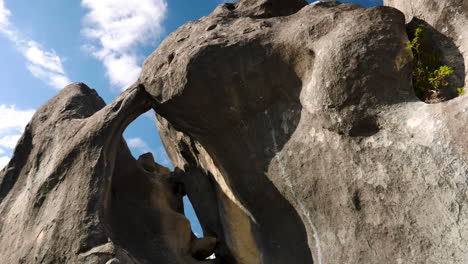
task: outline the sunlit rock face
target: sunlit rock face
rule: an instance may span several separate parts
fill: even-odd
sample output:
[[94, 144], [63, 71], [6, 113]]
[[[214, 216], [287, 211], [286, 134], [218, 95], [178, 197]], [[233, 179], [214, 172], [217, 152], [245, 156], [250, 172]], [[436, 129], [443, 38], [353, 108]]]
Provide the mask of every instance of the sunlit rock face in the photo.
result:
[[406, 48], [408, 40], [404, 13], [389, 7], [363, 8], [357, 5], [329, 1], [306, 5], [293, 14], [257, 15], [257, 6], [242, 2], [220, 5], [212, 14], [185, 25], [170, 35], [146, 61], [139, 82], [155, 100], [159, 131], [174, 166], [181, 170], [188, 194], [194, 205], [205, 232], [220, 238], [215, 254], [226, 263], [462, 263], [467, 257], [466, 203], [468, 166], [466, 156], [468, 149], [466, 123], [468, 116], [466, 96], [435, 105], [427, 105], [415, 97], [411, 82], [412, 56]]
[[[170, 35], [146, 61], [139, 80], [107, 106], [94, 90], [81, 83], [69, 85], [38, 110], [26, 129], [9, 164], [0, 173], [0, 263], [130, 263], [199, 264], [203, 263], [242, 264], [428, 263], [467, 263], [468, 147], [468, 96], [437, 104], [425, 104], [416, 97], [411, 84], [412, 56], [409, 50], [405, 14], [392, 7], [364, 8], [358, 5], [327, 1], [307, 5], [305, 1], [245, 0], [220, 5], [210, 15], [189, 23]], [[127, 125], [150, 108], [157, 112], [157, 127], [174, 167], [174, 173], [155, 163], [150, 153], [134, 159], [121, 135]], [[462, 56], [466, 55], [465, 32], [460, 27], [466, 20], [466, 2], [454, 1], [453, 9], [445, 0], [424, 12], [423, 1], [412, 1], [412, 7], [422, 9], [417, 15], [454, 43]], [[196, 239], [182, 210], [182, 196], [189, 195], [207, 237]], [[445, 17], [456, 13], [457, 18], [445, 35], [435, 16]], [[402, 1], [387, 1], [405, 12], [408, 19], [413, 15]], [[205, 260], [214, 252], [217, 259]]]

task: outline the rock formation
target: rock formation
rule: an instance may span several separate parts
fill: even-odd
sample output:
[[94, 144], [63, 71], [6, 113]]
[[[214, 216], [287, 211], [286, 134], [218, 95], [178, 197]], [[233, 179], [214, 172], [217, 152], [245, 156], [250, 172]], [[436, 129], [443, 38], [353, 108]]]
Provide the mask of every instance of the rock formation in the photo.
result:
[[[239, 2], [222, 4], [210, 15], [185, 25], [170, 35], [146, 61], [138, 81], [107, 107], [94, 91], [81, 84], [69, 85], [36, 113], [19, 143], [10, 164], [0, 173], [0, 254], [9, 263], [178, 263], [267, 264], [400, 263], [466, 263], [468, 243], [468, 146], [466, 124], [468, 117], [468, 96], [437, 104], [424, 104], [414, 94], [411, 82], [412, 57], [408, 48], [405, 15], [392, 7], [364, 8], [358, 5], [329, 1], [309, 4], [301, 0], [244, 0]], [[439, 1], [431, 7], [423, 0], [387, 2], [403, 10], [408, 18], [414, 16], [425, 21], [453, 42], [463, 57], [467, 58], [465, 30], [468, 11], [465, 1]], [[172, 172], [154, 163], [150, 153], [134, 160], [122, 138], [122, 131], [134, 118], [151, 108], [156, 111], [159, 132], [176, 171]], [[199, 217], [206, 239], [195, 239], [183, 214], [180, 197], [187, 193]], [[451, 14], [457, 14], [455, 21], [440, 19]], [[215, 250], [216, 260], [203, 260]]]
[[0, 173], [0, 263], [186, 263], [191, 264], [202, 263], [191, 256], [192, 244], [199, 245], [195, 252], [207, 251], [211, 254], [215, 246], [211, 238], [205, 238], [204, 248], [191, 232], [190, 224], [183, 214], [182, 199], [184, 192], [180, 181], [168, 169], [154, 163], [151, 154], [142, 155], [137, 161], [132, 157], [122, 136], [124, 128], [138, 116], [151, 108], [151, 99], [140, 85], [130, 88], [107, 106], [94, 90], [79, 82], [66, 87], [36, 112], [16, 147], [11, 163]]

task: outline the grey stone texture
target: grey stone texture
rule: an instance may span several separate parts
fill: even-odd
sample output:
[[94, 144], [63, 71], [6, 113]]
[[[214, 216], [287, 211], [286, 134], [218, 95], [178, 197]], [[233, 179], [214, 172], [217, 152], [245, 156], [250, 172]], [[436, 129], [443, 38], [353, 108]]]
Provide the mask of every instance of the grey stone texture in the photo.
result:
[[[146, 60], [139, 80], [107, 106], [91, 88], [79, 83], [68, 86], [37, 111], [16, 148], [12, 160], [0, 173], [0, 255], [6, 263], [139, 263], [190, 264], [202, 263], [247, 264], [424, 263], [431, 264], [468, 263], [468, 130], [468, 95], [437, 104], [424, 104], [415, 95], [411, 83], [412, 55], [407, 46], [407, 23], [414, 16], [425, 21], [453, 42], [465, 59], [467, 1], [439, 1], [431, 7], [424, 1], [385, 1], [393, 7], [364, 8], [358, 5], [328, 1], [309, 4], [303, 1], [244, 0], [218, 6], [210, 15], [186, 24], [166, 38]], [[155, 109], [159, 133], [174, 167], [173, 172], [155, 163], [150, 153], [134, 160], [121, 133], [129, 123], [149, 109]], [[183, 213], [181, 197], [188, 194], [202, 225], [206, 238], [196, 239]], [[217, 259], [204, 260], [214, 251]]]

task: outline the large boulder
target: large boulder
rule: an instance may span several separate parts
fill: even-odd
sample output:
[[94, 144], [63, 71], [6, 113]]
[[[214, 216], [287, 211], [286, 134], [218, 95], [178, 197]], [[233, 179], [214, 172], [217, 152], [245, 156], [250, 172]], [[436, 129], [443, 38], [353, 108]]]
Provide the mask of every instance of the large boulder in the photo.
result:
[[[311, 4], [288, 16], [254, 16], [240, 7], [256, 6], [245, 0], [237, 4], [222, 4], [211, 14], [199, 20], [188, 23], [170, 35], [146, 61], [139, 82], [154, 99], [160, 134], [175, 168], [182, 177], [188, 194], [200, 219], [204, 232], [220, 239], [215, 255], [223, 263], [255, 264], [316, 263], [465, 263], [468, 256], [468, 221], [467, 204], [468, 146], [466, 124], [468, 117], [468, 97], [464, 96], [444, 103], [428, 105], [420, 101], [414, 94], [411, 83], [411, 54], [408, 50], [405, 17], [400, 11], [389, 7], [364, 8], [360, 6], [329, 1]], [[266, 14], [274, 14], [274, 1], [270, 2], [271, 11], [263, 9]]]
[[[80, 82], [66, 87], [37, 111], [26, 129], [15, 150], [12, 160], [0, 173], [0, 263], [87, 263], [92, 264], [131, 263], [155, 263], [188, 264], [207, 263], [196, 260], [193, 253], [213, 252], [213, 243], [202, 243], [192, 234], [189, 221], [184, 217], [182, 204], [183, 186], [169, 170], [155, 163], [151, 154], [142, 155], [137, 161], [133, 158], [122, 136], [123, 131], [130, 122], [151, 108], [151, 100], [142, 87], [137, 86], [131, 87], [107, 107], [95, 91]], [[192, 251], [192, 244], [198, 245], [197, 250]]]
[[[95, 91], [80, 83], [69, 85], [38, 110], [26, 129], [9, 164], [0, 173], [0, 263], [152, 263], [185, 264], [218, 263], [226, 264], [397, 263], [466, 263], [468, 243], [468, 132], [465, 127], [468, 119], [468, 95], [434, 105], [424, 104], [415, 96], [411, 82], [411, 54], [407, 47], [407, 28], [404, 14], [391, 7], [364, 8], [358, 5], [327, 1], [306, 5], [304, 1], [244, 0], [220, 5], [211, 15], [185, 25], [169, 36], [146, 61], [139, 81], [106, 106]], [[134, 159], [121, 135], [130, 121], [152, 108], [157, 112], [157, 127], [175, 169], [174, 173], [155, 163], [150, 153]], [[452, 41], [465, 54], [466, 1], [441, 1], [434, 10], [423, 11], [417, 16]], [[189, 196], [199, 217], [206, 237], [197, 240], [183, 214], [182, 197], [185, 193]], [[453, 27], [444, 33], [435, 16], [446, 17], [455, 14], [458, 22], [444, 21]], [[424, 1], [412, 1], [411, 5], [388, 1], [412, 16], [406, 7], [423, 7]], [[205, 260], [215, 250], [216, 260]]]

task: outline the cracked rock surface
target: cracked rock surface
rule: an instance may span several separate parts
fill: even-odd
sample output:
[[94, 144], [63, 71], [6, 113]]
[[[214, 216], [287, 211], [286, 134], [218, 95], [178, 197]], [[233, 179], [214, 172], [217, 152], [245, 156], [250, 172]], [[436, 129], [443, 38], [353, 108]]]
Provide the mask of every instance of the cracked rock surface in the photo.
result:
[[191, 231], [190, 224], [183, 214], [182, 193], [178, 187], [180, 183], [169, 170], [155, 163], [151, 154], [142, 155], [137, 161], [133, 158], [122, 136], [123, 131], [128, 124], [151, 107], [151, 100], [142, 87], [135, 86], [128, 89], [107, 106], [94, 90], [81, 83], [76, 83], [66, 87], [36, 112], [16, 147], [12, 160], [0, 173], [0, 263], [139, 263], [195, 264], [200, 262], [191, 256], [191, 245], [197, 243], [199, 250], [213, 251], [212, 245], [207, 249], [197, 241]]
[[[468, 97], [464, 96], [443, 103], [428, 105], [416, 98], [411, 83], [412, 56], [406, 48], [407, 38], [405, 15], [389, 6], [366, 9], [354, 4], [342, 4], [332, 1], [311, 4], [290, 15], [257, 16], [258, 6], [248, 4], [249, 0], [219, 6], [212, 14], [185, 25], [170, 35], [146, 61], [139, 81], [157, 102], [158, 126], [162, 138], [174, 166], [183, 171], [187, 191], [206, 233], [213, 234], [221, 240], [215, 254], [226, 263], [465, 263], [467, 258], [468, 221], [467, 204], [468, 145], [466, 123], [468, 119]], [[396, 6], [417, 5], [419, 1], [393, 1]], [[452, 9], [442, 9], [451, 1], [440, 1], [440, 16]], [[462, 31], [452, 30], [453, 36], [462, 38]], [[272, 11], [265, 13], [274, 14], [275, 1], [271, 1]], [[468, 12], [465, 6], [456, 12]], [[454, 23], [462, 25], [463, 19]]]
[[[107, 106], [93, 90], [80, 83], [69, 85], [37, 111], [18, 144], [10, 162], [0, 173], [0, 263], [58, 263], [271, 264], [399, 263], [464, 264], [468, 258], [468, 129], [468, 95], [437, 104], [424, 104], [415, 95], [411, 83], [412, 55], [407, 49], [407, 24], [413, 15], [425, 21], [453, 42], [466, 59], [465, 30], [467, 12], [466, 1], [415, 1], [389, 0], [385, 3], [403, 10], [405, 14], [392, 7], [364, 8], [358, 5], [327, 1], [308, 4], [301, 0], [244, 0], [218, 6], [212, 14], [187, 24], [170, 35], [146, 61], [139, 80]], [[171, 171], [155, 163], [150, 153], [133, 159], [121, 133], [131, 121], [151, 108], [156, 111], [159, 132], [175, 170]], [[189, 196], [203, 228], [205, 238], [196, 240], [183, 213], [182, 197]], [[436, 19], [457, 13], [456, 20]], [[203, 260], [215, 251], [216, 259]]]

